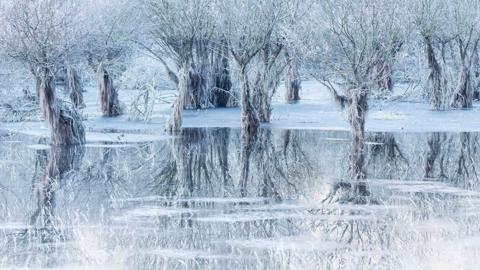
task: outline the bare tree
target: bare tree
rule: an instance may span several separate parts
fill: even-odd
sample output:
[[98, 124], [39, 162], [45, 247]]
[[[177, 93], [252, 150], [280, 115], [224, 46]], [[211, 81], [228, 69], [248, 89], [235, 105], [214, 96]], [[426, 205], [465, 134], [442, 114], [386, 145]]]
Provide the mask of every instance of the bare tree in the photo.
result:
[[[323, 1], [315, 6], [317, 12], [311, 12], [313, 22], [320, 26], [324, 24], [324, 28], [311, 29], [304, 27], [307, 35], [313, 37], [306, 44], [305, 53], [309, 55], [312, 75], [327, 87], [342, 107], [346, 107], [353, 137], [352, 163], [351, 167], [352, 177], [357, 178], [364, 178], [364, 143], [365, 119], [368, 108], [368, 96], [377, 89], [378, 82], [383, 79], [384, 73], [376, 67], [385, 59], [397, 45], [397, 41], [403, 33], [403, 24], [398, 18], [402, 17], [401, 1], [387, 1], [383, 0], [365, 1], [343, 0], [339, 1]], [[309, 52], [312, 48], [316, 48], [313, 52]]]
[[132, 52], [132, 45], [131, 41], [138, 25], [136, 18], [137, 13], [132, 11], [135, 1], [118, 0], [120, 1], [95, 0], [83, 1], [83, 16], [89, 18], [88, 33], [84, 46], [84, 50], [88, 63], [95, 73], [98, 84], [100, 105], [103, 116], [110, 117], [117, 116], [122, 114], [117, 87], [114, 83], [114, 78], [119, 76], [125, 69], [125, 65], [129, 58]]
[[8, 55], [26, 64], [35, 78], [37, 95], [39, 96], [42, 110], [51, 132], [51, 140], [54, 145], [65, 145], [80, 144], [85, 142], [85, 133], [81, 118], [76, 110], [56, 98], [54, 79], [56, 74], [62, 66], [66, 58], [75, 51], [77, 43], [81, 34], [79, 27], [81, 24], [76, 15], [78, 11], [75, 1], [64, 1], [52, 0], [36, 1], [23, 0], [4, 4], [2, 17], [4, 26], [1, 31], [1, 42]]
[[300, 100], [301, 80], [299, 69], [299, 62], [298, 57], [294, 50], [285, 49], [285, 56], [287, 68], [286, 75], [285, 85], [286, 91], [285, 98], [287, 102], [295, 102]]
[[459, 62], [459, 71], [458, 80], [452, 104], [452, 107], [459, 108], [471, 108], [473, 100], [473, 87], [474, 87], [471, 75], [471, 71], [474, 59], [478, 52], [478, 47], [480, 40], [480, 22], [479, 18], [480, 12], [480, 4], [478, 1], [466, 0], [452, 2], [454, 12], [455, 38], [455, 42], [458, 48]]
[[300, 66], [303, 54], [302, 53], [303, 49], [300, 40], [306, 38], [298, 36], [306, 33], [302, 28], [307, 26], [304, 20], [310, 14], [313, 1], [300, 1], [296, 0], [294, 1], [287, 1], [286, 16], [285, 20], [281, 27], [284, 39], [283, 41], [284, 45], [284, 56], [286, 64], [285, 81], [285, 85], [286, 91], [285, 96], [285, 100], [292, 103], [300, 100], [301, 81], [300, 70]]
[[232, 83], [230, 67], [230, 55], [227, 41], [226, 41], [224, 37], [220, 38], [218, 43], [215, 47], [212, 52], [212, 66], [213, 86], [212, 90], [210, 94], [210, 100], [211, 104], [215, 107], [226, 107], [230, 100], [232, 87]]
[[[238, 67], [238, 71], [240, 84], [240, 100], [242, 113], [242, 127], [245, 133], [243, 134], [254, 134], [257, 130], [261, 120], [258, 112], [253, 103], [253, 91], [249, 77], [249, 71], [252, 60], [263, 49], [270, 49], [268, 41], [279, 19], [278, 10], [276, 6], [277, 1], [269, 0], [256, 1], [252, 0], [242, 0], [238, 1], [230, 0], [220, 2], [220, 8], [221, 24], [224, 28], [224, 32], [229, 42], [230, 50]], [[267, 84], [271, 82], [263, 81]]]
[[77, 70], [72, 66], [68, 66], [66, 70], [66, 89], [69, 94], [70, 98], [70, 99], [74, 105], [77, 109], [85, 107], [83, 96], [83, 88], [80, 76], [79, 75]]
[[[176, 132], [180, 130], [182, 125], [182, 109], [187, 108], [204, 108], [208, 106], [209, 95], [208, 64], [208, 53], [210, 38], [213, 34], [212, 17], [212, 2], [204, 0], [182, 0], [178, 1], [170, 0], [149, 0], [145, 10], [149, 19], [148, 34], [145, 40], [141, 42], [141, 46], [164, 65], [170, 79], [175, 85], [178, 92], [178, 96], [175, 102], [170, 120], [167, 126], [168, 132]], [[170, 60], [177, 67], [175, 72], [169, 65]]]
[[[478, 16], [480, 10], [478, 1], [465, 0], [452, 2], [433, 0], [424, 0], [420, 1], [411, 1], [412, 13], [414, 17], [414, 22], [422, 38], [424, 43], [429, 72], [427, 84], [432, 109], [444, 109], [449, 104], [452, 97], [451, 107], [462, 108], [468, 108], [472, 106], [473, 95], [471, 70], [480, 39], [478, 28], [479, 21]], [[452, 84], [457, 75], [457, 85]]]

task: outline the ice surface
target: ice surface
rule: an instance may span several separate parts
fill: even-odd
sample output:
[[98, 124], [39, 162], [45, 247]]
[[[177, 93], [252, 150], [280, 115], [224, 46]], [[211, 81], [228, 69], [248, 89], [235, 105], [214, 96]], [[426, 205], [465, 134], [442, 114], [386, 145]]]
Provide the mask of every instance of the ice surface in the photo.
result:
[[[378, 101], [372, 100], [366, 122], [366, 131], [417, 132], [442, 131], [450, 132], [465, 131], [480, 131], [479, 104], [475, 103], [471, 110], [457, 110], [431, 111], [426, 101], [417, 102], [387, 101]], [[304, 81], [300, 95], [302, 99], [296, 104], [288, 104], [283, 101], [284, 90], [281, 86], [273, 101], [272, 122], [263, 126], [272, 128], [297, 129], [339, 130], [345, 131], [349, 130], [345, 114], [333, 100], [330, 93], [319, 83], [315, 81]], [[147, 135], [128, 135], [120, 140], [126, 142], [149, 141], [164, 133], [165, 124], [170, 115], [171, 105], [162, 103], [156, 105], [151, 122], [147, 123], [140, 121], [129, 121], [128, 115], [112, 118], [103, 118], [98, 110], [97, 91], [92, 87], [85, 93], [86, 107], [82, 113], [86, 116], [87, 138], [91, 141], [119, 141], [118, 135], [134, 131], [138, 133], [151, 134], [151, 138]], [[219, 109], [197, 110], [184, 111], [183, 127], [240, 127], [240, 108], [219, 108]], [[37, 136], [48, 136], [48, 130], [43, 122], [23, 122], [19, 123], [0, 123], [0, 129], [14, 131]], [[120, 91], [119, 96], [124, 104], [128, 104], [134, 95], [135, 91]], [[116, 129], [119, 134], [114, 134], [107, 136], [97, 135], [109, 129]], [[162, 92], [173, 94], [171, 90]]]

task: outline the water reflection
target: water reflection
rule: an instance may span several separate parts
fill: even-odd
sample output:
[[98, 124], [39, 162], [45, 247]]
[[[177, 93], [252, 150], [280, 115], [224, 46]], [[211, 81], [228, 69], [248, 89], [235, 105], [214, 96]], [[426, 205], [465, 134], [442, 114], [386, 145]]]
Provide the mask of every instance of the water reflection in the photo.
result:
[[0, 268], [121, 269], [410, 269], [437, 269], [441, 266], [459, 269], [475, 269], [480, 248], [476, 241], [480, 236], [480, 191], [476, 165], [480, 160], [478, 153], [478, 133], [449, 134], [443, 133], [421, 134], [369, 133], [361, 146], [351, 140], [349, 133], [261, 129], [257, 135], [246, 140], [237, 129], [185, 129], [179, 137], [157, 142], [128, 145], [101, 143], [84, 147], [56, 148], [13, 135], [0, 138], [0, 155], [5, 158], [0, 164], [0, 195], [2, 199], [0, 223]]

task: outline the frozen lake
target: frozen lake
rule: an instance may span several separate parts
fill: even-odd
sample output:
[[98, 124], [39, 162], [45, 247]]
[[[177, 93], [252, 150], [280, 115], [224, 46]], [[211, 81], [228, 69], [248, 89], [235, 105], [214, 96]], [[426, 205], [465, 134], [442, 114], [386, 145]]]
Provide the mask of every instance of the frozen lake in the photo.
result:
[[480, 254], [480, 228], [479, 133], [367, 133], [367, 180], [355, 181], [348, 178], [351, 144], [349, 132], [340, 131], [263, 129], [255, 142], [248, 146], [249, 157], [242, 156], [243, 146], [239, 130], [229, 128], [185, 129], [181, 137], [115, 143], [111, 140], [91, 142], [84, 147], [52, 148], [32, 135], [0, 132], [0, 269], [478, 269], [477, 259]]

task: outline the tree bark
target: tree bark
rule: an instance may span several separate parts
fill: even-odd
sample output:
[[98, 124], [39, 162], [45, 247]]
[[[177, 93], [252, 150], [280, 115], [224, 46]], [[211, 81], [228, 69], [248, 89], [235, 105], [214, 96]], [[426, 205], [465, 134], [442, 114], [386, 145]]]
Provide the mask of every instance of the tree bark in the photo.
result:
[[392, 93], [393, 89], [393, 72], [392, 63], [388, 60], [386, 60], [379, 64], [379, 79], [377, 83], [379, 91], [382, 94], [388, 94]]
[[352, 178], [357, 180], [366, 178], [365, 165], [365, 119], [368, 108], [367, 97], [365, 89], [361, 89], [360, 93], [355, 93], [352, 95], [348, 113], [349, 117], [349, 121], [351, 126], [353, 141], [352, 151], [350, 159], [350, 173]]
[[47, 68], [43, 68], [39, 74], [40, 78], [37, 78], [37, 82], [40, 81], [39, 91], [40, 89], [40, 102], [43, 114], [48, 124], [51, 134], [51, 142], [55, 145], [73, 145], [85, 143], [85, 133], [83, 124], [81, 118], [78, 113], [74, 108], [69, 108], [65, 105], [58, 102], [55, 97], [55, 86], [53, 73]]
[[228, 46], [225, 41], [222, 41], [220, 47], [219, 45], [218, 52], [214, 52], [213, 67], [213, 80], [214, 86], [211, 92], [210, 97], [210, 101], [214, 107], [227, 107], [228, 103], [230, 99], [230, 91], [232, 87], [232, 83], [229, 68], [229, 59]]
[[269, 89], [267, 85], [269, 79], [267, 74], [259, 72], [255, 81], [254, 87], [253, 102], [255, 108], [258, 114], [259, 121], [262, 123], [266, 123], [270, 122], [271, 112], [271, 104], [269, 96]]
[[287, 63], [287, 69], [285, 85], [286, 89], [286, 93], [285, 97], [286, 101], [290, 103], [294, 103], [300, 100], [300, 96], [299, 93], [301, 89], [301, 80], [297, 62], [293, 55], [292, 57], [288, 51], [289, 50], [285, 50], [285, 54]]
[[105, 68], [103, 64], [99, 64], [97, 71], [97, 79], [99, 84], [100, 98], [100, 103], [101, 109], [103, 116], [108, 117], [120, 116], [121, 112], [122, 114], [117, 91], [114, 87], [112, 78], [108, 71]]
[[67, 67], [66, 76], [67, 81], [66, 82], [66, 87], [70, 97], [70, 99], [74, 105], [77, 109], [86, 107], [85, 106], [83, 96], [83, 89], [80, 78], [77, 71], [72, 67]]
[[473, 99], [475, 100], [479, 100], [480, 98], [480, 60], [478, 52], [475, 52], [473, 56], [473, 67], [474, 73], [473, 71], [474, 78], [474, 82], [472, 86], [473, 94]]
[[263, 54], [263, 67], [257, 74], [256, 80], [254, 85], [254, 89], [252, 103], [258, 114], [259, 122], [266, 123], [270, 122], [271, 114], [272, 110], [271, 106], [272, 98], [278, 88], [281, 72], [284, 68], [279, 68], [276, 64], [276, 60], [280, 53], [283, 47], [280, 45], [276, 45], [273, 49], [271, 44], [266, 44], [262, 50]]
[[454, 97], [452, 104], [452, 107], [457, 108], [471, 108], [473, 104], [473, 99], [471, 83], [470, 68], [463, 64], [460, 73], [459, 79]]
[[251, 102], [250, 87], [246, 71], [246, 65], [242, 66], [241, 65], [240, 76], [241, 104], [242, 108], [241, 109], [242, 124], [242, 128], [245, 134], [250, 135], [255, 135], [260, 125], [260, 121], [256, 110], [253, 106]]
[[431, 89], [430, 98], [430, 104], [432, 109], [436, 110], [443, 109], [445, 105], [444, 101], [446, 93], [446, 80], [443, 76], [441, 67], [437, 60], [431, 39], [429, 37], [425, 37], [424, 40], [426, 46], [426, 50], [428, 65], [430, 72], [428, 79], [428, 84]]
[[192, 60], [192, 65], [189, 69], [189, 83], [187, 88], [187, 92], [184, 96], [184, 109], [204, 109], [209, 107], [210, 76], [209, 63], [209, 57], [208, 50], [209, 42], [201, 40], [195, 42], [194, 49], [194, 57]]
[[181, 131], [182, 123], [182, 117], [185, 99], [185, 96], [188, 90], [189, 78], [188, 64], [183, 64], [178, 73], [177, 79], [178, 81], [177, 87], [177, 91], [178, 95], [174, 103], [172, 113], [170, 118], [167, 124], [166, 131], [172, 134]]

